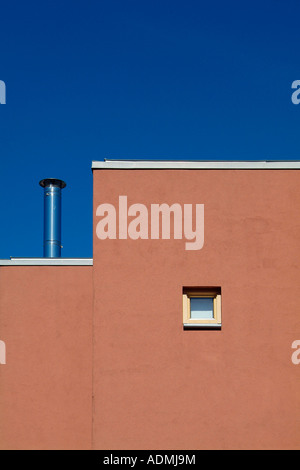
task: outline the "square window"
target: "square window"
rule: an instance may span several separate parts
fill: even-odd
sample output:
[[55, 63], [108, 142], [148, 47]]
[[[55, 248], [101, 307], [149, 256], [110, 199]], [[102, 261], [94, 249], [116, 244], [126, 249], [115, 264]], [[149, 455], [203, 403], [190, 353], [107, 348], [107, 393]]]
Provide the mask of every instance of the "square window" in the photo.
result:
[[184, 328], [221, 328], [221, 288], [183, 288], [183, 322]]
[[203, 298], [193, 297], [191, 298], [190, 299], [190, 313], [191, 319], [213, 319], [214, 317], [213, 306], [213, 298]]

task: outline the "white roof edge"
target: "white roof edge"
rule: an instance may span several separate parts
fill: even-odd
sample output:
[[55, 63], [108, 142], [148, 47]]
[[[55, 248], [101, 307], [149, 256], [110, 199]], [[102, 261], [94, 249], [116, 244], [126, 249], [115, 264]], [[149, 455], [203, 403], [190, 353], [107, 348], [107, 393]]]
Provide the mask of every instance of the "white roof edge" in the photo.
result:
[[0, 266], [93, 266], [93, 258], [11, 258], [9, 259], [0, 259]]
[[269, 160], [263, 161], [165, 161], [159, 160], [155, 161], [151, 160], [147, 161], [141, 160], [140, 161], [134, 160], [107, 160], [103, 161], [92, 161], [92, 169], [120, 169], [124, 170], [129, 169], [190, 169], [212, 169], [235, 170], [273, 169], [283, 170], [288, 169], [300, 169], [300, 160], [293, 160], [295, 161], [287, 160], [273, 161]]

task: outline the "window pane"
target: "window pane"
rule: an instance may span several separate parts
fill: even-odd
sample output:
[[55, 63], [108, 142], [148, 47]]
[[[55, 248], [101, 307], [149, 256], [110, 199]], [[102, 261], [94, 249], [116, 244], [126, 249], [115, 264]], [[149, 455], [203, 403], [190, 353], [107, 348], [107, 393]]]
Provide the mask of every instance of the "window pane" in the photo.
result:
[[212, 319], [214, 318], [213, 311], [213, 298], [192, 298], [190, 299], [191, 311], [191, 319]]

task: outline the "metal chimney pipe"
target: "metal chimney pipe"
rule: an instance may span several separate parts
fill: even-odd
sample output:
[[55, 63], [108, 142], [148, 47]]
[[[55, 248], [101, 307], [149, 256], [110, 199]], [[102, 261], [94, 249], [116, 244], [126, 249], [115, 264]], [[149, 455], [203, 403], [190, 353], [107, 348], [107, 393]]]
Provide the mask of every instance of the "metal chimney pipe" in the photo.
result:
[[66, 187], [66, 183], [60, 179], [48, 178], [40, 181], [40, 186], [44, 188], [44, 258], [57, 258], [61, 257], [61, 190]]

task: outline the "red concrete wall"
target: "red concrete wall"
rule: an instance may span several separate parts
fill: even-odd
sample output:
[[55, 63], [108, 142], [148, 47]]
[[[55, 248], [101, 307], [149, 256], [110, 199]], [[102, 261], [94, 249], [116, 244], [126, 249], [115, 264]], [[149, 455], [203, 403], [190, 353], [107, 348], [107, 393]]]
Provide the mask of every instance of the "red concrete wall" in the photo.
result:
[[[272, 170], [163, 170], [94, 170], [94, 408], [93, 447], [97, 449], [281, 449], [300, 448], [299, 414], [300, 410], [300, 371], [291, 361], [291, 343], [300, 337], [299, 306], [300, 282], [299, 218], [300, 208], [300, 172]], [[102, 203], [113, 203], [117, 208], [119, 195], [128, 195], [128, 204], [175, 203], [205, 204], [205, 245], [201, 251], [186, 251], [182, 240], [99, 240], [96, 236], [96, 207]], [[220, 286], [222, 290], [222, 331], [184, 331], [182, 325], [182, 286]]]
[[0, 365], [0, 449], [91, 449], [92, 399], [92, 267], [86, 266], [64, 267], [45, 266], [33, 267], [18, 266], [0, 268], [0, 339], [5, 341], [7, 350], [7, 365]]
[[[129, 204], [142, 203], [149, 207], [153, 203], [205, 204], [205, 242], [202, 251], [185, 251], [185, 240], [99, 240], [95, 235], [98, 218], [94, 216], [94, 267], [80, 266], [0, 267], [0, 337], [7, 345], [7, 365], [0, 365], [0, 449], [260, 449], [299, 449], [300, 369], [291, 362], [292, 341], [300, 338], [299, 306], [300, 278], [299, 172], [271, 170], [234, 171], [230, 170], [126, 170], [95, 170], [94, 175], [94, 215], [98, 205], [106, 202], [118, 205], [118, 195], [127, 195]], [[182, 327], [182, 286], [220, 286], [222, 290], [222, 331], [184, 331]]]

